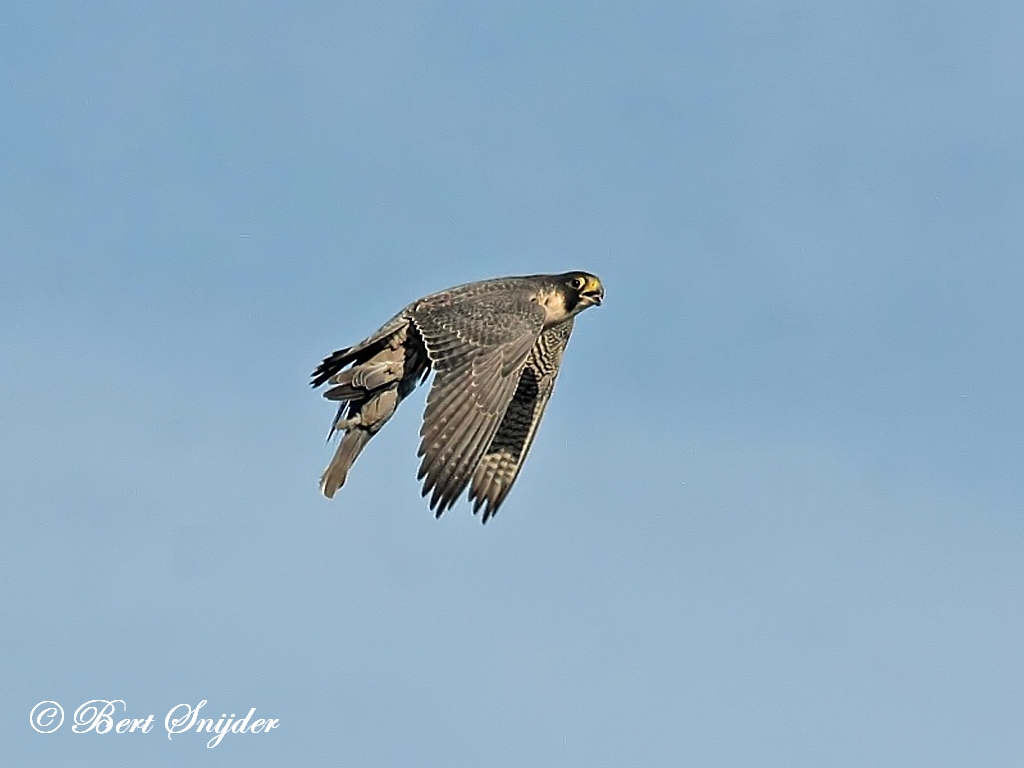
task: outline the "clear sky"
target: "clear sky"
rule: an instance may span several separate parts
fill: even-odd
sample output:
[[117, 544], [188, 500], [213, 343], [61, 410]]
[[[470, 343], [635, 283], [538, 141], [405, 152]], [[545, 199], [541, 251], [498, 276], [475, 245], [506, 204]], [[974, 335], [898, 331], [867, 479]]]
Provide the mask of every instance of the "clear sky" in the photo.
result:
[[[2, 429], [0, 572], [0, 751], [4, 765], [684, 766], [997, 766], [1024, 762], [1024, 362], [1024, 86], [1024, 6], [1017, 2], [467, 2], [251, 3], [6, 2], [0, 10], [0, 417]], [[332, 407], [306, 385], [322, 355], [361, 339], [414, 297], [471, 279], [571, 269], [591, 270], [605, 280], [607, 302], [580, 317], [547, 418], [517, 486], [498, 516], [483, 527], [463, 502], [437, 522], [418, 495], [415, 452], [423, 389], [368, 448], [335, 501], [317, 495]], [[193, 732], [167, 740], [162, 718], [174, 705], [206, 699], [204, 714], [279, 718], [277, 731], [230, 736], [212, 750]], [[124, 699], [129, 717], [156, 716], [150, 734], [71, 734], [73, 710], [88, 699]], [[28, 713], [42, 699], [62, 703], [69, 721], [49, 736], [31, 730]]]

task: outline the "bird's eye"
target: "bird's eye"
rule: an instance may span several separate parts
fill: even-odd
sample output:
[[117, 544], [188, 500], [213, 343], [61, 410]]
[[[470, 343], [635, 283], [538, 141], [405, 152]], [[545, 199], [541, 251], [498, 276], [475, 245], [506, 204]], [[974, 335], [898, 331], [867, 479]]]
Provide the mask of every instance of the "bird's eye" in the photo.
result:
[[573, 279], [571, 284], [574, 290], [582, 290], [586, 284], [585, 278], [581, 276], [578, 276]]

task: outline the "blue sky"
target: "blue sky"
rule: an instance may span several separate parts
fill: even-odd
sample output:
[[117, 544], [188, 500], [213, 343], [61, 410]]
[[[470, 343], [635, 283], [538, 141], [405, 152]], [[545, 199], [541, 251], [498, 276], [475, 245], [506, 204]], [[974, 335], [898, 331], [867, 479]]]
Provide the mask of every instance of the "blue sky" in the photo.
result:
[[[876, 2], [385, 3], [18, 3], [0, 10], [0, 391], [4, 534], [0, 539], [1, 744], [10, 765], [440, 765], [958, 766], [1019, 764], [1024, 757], [1023, 348], [1024, 10], [1018, 3]], [[317, 496], [332, 408], [305, 385], [322, 355], [362, 338], [412, 298], [468, 279], [584, 268], [603, 277], [608, 301], [580, 318], [543, 428], [515, 490], [494, 521], [482, 527], [463, 502], [437, 522], [418, 495], [415, 449], [422, 390], [371, 445], [334, 502]], [[37, 735], [26, 722], [32, 705], [47, 698], [72, 711], [88, 699], [124, 699], [130, 716], [156, 715], [157, 733]], [[167, 740], [160, 724], [171, 706], [205, 699], [213, 709], [281, 719], [273, 733], [231, 737], [210, 751], [194, 733]]]

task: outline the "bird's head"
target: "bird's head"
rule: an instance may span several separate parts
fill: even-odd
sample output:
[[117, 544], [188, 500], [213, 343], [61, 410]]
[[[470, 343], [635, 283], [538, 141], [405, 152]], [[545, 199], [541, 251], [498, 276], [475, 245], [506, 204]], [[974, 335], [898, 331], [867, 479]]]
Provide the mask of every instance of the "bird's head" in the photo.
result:
[[598, 277], [586, 272], [574, 271], [556, 275], [538, 275], [531, 278], [537, 281], [538, 292], [532, 299], [544, 307], [546, 314], [544, 326], [549, 327], [566, 321], [591, 306], [601, 304], [604, 297], [604, 289]]
[[566, 307], [575, 314], [591, 306], [601, 304], [605, 293], [603, 285], [598, 277], [587, 272], [573, 271], [560, 276], [562, 290], [566, 298]]

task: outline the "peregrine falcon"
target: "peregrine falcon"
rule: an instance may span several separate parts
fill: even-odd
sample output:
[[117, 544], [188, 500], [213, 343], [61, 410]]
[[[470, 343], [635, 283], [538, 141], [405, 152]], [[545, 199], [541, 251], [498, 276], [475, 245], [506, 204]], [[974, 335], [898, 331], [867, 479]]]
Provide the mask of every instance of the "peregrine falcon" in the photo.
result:
[[577, 271], [561, 274], [497, 278], [453, 287], [414, 301], [364, 341], [328, 355], [312, 373], [313, 387], [329, 384], [323, 396], [340, 404], [329, 434], [344, 433], [319, 485], [328, 499], [345, 483], [350, 467], [373, 436], [386, 424], [402, 401], [434, 370], [435, 375], [427, 400], [420, 436], [418, 479], [424, 480], [422, 492], [437, 517], [453, 506], [468, 485], [475, 515], [483, 507], [483, 523], [496, 513], [512, 487], [530, 447], [555, 382], [576, 314], [603, 301], [605, 290], [596, 275]]

